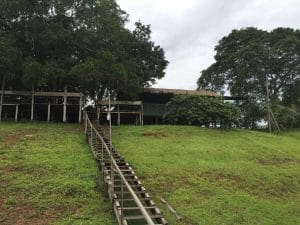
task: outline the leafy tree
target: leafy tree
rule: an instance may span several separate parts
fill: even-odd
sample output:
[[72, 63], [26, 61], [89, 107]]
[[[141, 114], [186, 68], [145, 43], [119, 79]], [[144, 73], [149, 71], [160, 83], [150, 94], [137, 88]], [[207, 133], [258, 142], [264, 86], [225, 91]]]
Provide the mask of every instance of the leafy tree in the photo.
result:
[[164, 51], [160, 46], [156, 46], [154, 42], [151, 41], [151, 32], [150, 25], [144, 25], [140, 22], [135, 22], [136, 28], [133, 33], [135, 40], [133, 44], [135, 45], [130, 48], [132, 49], [131, 53], [133, 54], [136, 59], [138, 63], [138, 73], [142, 75], [144, 84], [148, 86], [154, 83], [156, 78], [157, 79], [163, 78], [165, 74], [164, 70], [168, 64], [168, 61], [165, 60]]
[[20, 68], [20, 53], [16, 47], [16, 46], [13, 39], [10, 39], [4, 35], [3, 34], [0, 38], [0, 80], [1, 86], [5, 86], [6, 81], [8, 82], [13, 78], [17, 75], [16, 74]]
[[256, 129], [258, 124], [257, 125], [257, 121], [261, 120], [266, 114], [266, 110], [264, 105], [260, 103], [253, 101], [250, 100], [252, 99], [247, 99], [237, 104], [241, 110], [243, 119], [242, 126], [247, 128], [250, 129]]
[[232, 124], [239, 125], [240, 116], [240, 112], [237, 107], [230, 103], [224, 103], [223, 98], [209, 97], [198, 96], [182, 95], [177, 95], [167, 104], [167, 112], [165, 116], [165, 121], [173, 124], [177, 124], [204, 125], [208, 128], [210, 124], [215, 124], [219, 123], [223, 127], [231, 127]]
[[[118, 5], [115, 0], [32, 0], [28, 1], [14, 0], [1, 0], [0, 5], [0, 31], [1, 37], [5, 36], [21, 54], [20, 68], [18, 72], [16, 81], [18, 88], [30, 88], [34, 85], [38, 89], [52, 91], [61, 91], [66, 84], [69, 89], [83, 92], [91, 96], [102, 95], [106, 88], [120, 93], [135, 94], [146, 84], [153, 83], [155, 79], [163, 77], [167, 63], [162, 49], [154, 44], [150, 39], [150, 26], [145, 26], [140, 23], [137, 24], [138, 36], [136, 31], [131, 32], [125, 28], [128, 16]], [[5, 67], [2, 74], [10, 74], [9, 68]]]
[[289, 106], [289, 107], [281, 105], [277, 105], [275, 110], [275, 115], [279, 125], [282, 128], [292, 128], [297, 124], [299, 116], [299, 111], [297, 111], [295, 105]]
[[254, 102], [260, 105], [265, 102], [266, 96], [266, 78], [268, 81], [268, 87], [270, 91], [270, 97], [272, 104], [283, 97], [284, 93], [293, 85], [300, 80], [300, 30], [295, 30], [288, 28], [279, 28], [275, 29], [270, 32], [265, 31], [254, 28], [245, 28], [247, 29], [234, 30], [227, 36], [223, 38], [215, 48], [216, 52], [215, 59], [217, 61], [204, 71], [198, 81], [198, 87], [218, 91], [224, 91], [229, 90], [231, 94], [243, 97], [249, 102]]

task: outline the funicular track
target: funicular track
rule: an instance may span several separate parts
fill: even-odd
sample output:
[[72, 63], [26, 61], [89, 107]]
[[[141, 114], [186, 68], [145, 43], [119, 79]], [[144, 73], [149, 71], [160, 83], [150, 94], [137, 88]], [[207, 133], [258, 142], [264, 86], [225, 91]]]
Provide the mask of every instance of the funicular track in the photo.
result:
[[105, 135], [100, 126], [91, 114], [84, 112], [84, 118], [85, 134], [92, 151], [92, 153], [100, 168], [104, 179], [106, 189], [119, 225], [164, 225], [168, 224], [146, 190], [143, 186], [133, 169], [117, 151], [111, 144], [109, 139]]

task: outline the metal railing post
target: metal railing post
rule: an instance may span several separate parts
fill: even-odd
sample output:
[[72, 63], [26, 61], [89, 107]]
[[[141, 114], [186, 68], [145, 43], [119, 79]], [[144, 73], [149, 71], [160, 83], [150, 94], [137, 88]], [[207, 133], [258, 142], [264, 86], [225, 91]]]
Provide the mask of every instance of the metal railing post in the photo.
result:
[[84, 122], [85, 120], [84, 124], [85, 134], [87, 134], [87, 123], [88, 125], [87, 120], [87, 113], [88, 112], [84, 111]]
[[93, 132], [92, 125], [91, 126], [91, 131], [90, 144], [93, 149], [93, 141], [92, 140], [93, 136]]
[[[125, 186], [128, 190], [134, 201], [139, 209], [141, 213], [144, 217], [148, 225], [155, 225], [155, 224], [152, 219], [148, 212], [135, 192], [126, 179], [123, 173], [120, 168], [119, 168], [117, 163], [113, 157], [113, 154], [106, 144], [103, 138], [97, 131], [93, 126], [87, 114], [87, 122], [88, 124], [91, 128], [91, 136], [93, 133], [92, 129], [95, 129], [95, 135], [101, 140], [103, 148], [102, 147], [102, 152], [103, 154], [104, 150], [106, 151], [110, 158], [111, 164], [111, 183], [110, 187], [112, 190], [111, 196], [115, 195], [114, 194], [114, 172], [116, 169], [116, 173], [120, 178], [123, 186]], [[121, 201], [124, 201], [123, 197]]]
[[104, 157], [104, 146], [102, 141], [101, 144], [102, 142], [101, 151], [101, 163], [103, 163]]
[[112, 194], [114, 194], [114, 169], [112, 166], [111, 173], [111, 184], [112, 190]]
[[124, 223], [124, 209], [123, 211], [124, 207], [124, 191], [123, 187], [124, 189], [124, 184], [122, 180], [121, 182], [121, 224], [123, 225]]

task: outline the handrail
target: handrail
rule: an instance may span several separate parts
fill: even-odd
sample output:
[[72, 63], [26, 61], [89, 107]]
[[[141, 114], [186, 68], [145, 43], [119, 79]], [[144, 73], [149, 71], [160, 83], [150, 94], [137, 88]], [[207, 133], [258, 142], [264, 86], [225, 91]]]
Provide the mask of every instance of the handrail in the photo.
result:
[[85, 115], [84, 117], [85, 119], [85, 132], [87, 132], [88, 124], [101, 141], [104, 148], [110, 157], [112, 165], [116, 170], [122, 181], [126, 187], [133, 198], [134, 201], [137, 205], [140, 211], [149, 225], [155, 225], [151, 217], [134, 191], [130, 185], [127, 181], [123, 173], [118, 166], [117, 163], [113, 157], [112, 153], [111, 152], [107, 146], [103, 138], [96, 129], [91, 122], [86, 111], [84, 111]]

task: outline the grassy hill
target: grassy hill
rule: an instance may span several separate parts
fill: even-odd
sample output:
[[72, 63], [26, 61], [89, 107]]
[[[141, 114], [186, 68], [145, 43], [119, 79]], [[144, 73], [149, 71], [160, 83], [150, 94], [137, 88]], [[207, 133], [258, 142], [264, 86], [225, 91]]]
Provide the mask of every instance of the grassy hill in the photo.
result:
[[0, 224], [5, 225], [30, 225], [34, 224], [39, 225], [53, 224], [60, 225], [108, 225], [117, 224], [111, 212], [109, 203], [104, 201], [103, 192], [100, 192], [102, 185], [95, 162], [92, 157], [88, 147], [85, 143], [83, 134], [77, 125], [48, 124], [44, 123], [1, 123], [0, 124]]
[[[280, 135], [275, 135], [266, 133], [236, 130], [230, 131], [212, 130], [195, 127], [181, 126], [146, 126], [142, 127], [126, 126], [113, 128], [113, 142], [121, 153], [134, 167], [147, 189], [165, 213], [166, 217], [171, 224], [192, 225], [197, 224], [206, 225], [217, 224], [228, 225], [239, 224], [248, 225], [252, 224], [271, 225], [295, 225], [300, 223], [300, 130], [291, 131]], [[174, 218], [160, 202], [162, 196], [183, 216], [183, 220], [177, 223]]]
[[[266, 133], [235, 130], [231, 131], [213, 130], [184, 126], [148, 126], [142, 127], [122, 126], [113, 128], [114, 137], [113, 141], [119, 150], [134, 167], [147, 189], [162, 209], [170, 224], [191, 225], [231, 224], [295, 225], [300, 223], [300, 130], [290, 131], [278, 136]], [[43, 123], [0, 123], [0, 224], [6, 225], [15, 224], [48, 224], [65, 225], [69, 224], [96, 225], [111, 225], [116, 223], [110, 209], [110, 205], [105, 199], [101, 180], [95, 163], [84, 140], [82, 130], [76, 125], [49, 124]], [[158, 201], [163, 196], [184, 218], [177, 223], [167, 208]]]

